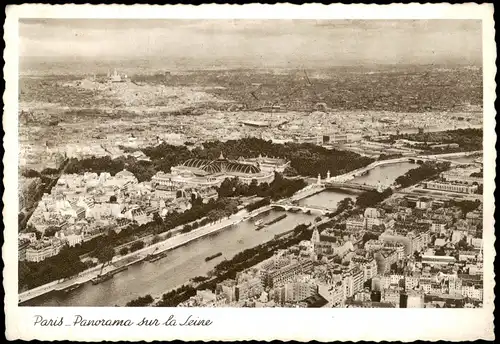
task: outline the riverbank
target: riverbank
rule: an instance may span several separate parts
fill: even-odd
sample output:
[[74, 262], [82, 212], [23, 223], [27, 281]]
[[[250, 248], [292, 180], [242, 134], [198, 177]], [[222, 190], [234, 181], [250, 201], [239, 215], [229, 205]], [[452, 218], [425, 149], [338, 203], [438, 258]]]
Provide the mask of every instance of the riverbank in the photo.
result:
[[[244, 220], [237, 224], [190, 242], [171, 250], [167, 251], [165, 257], [153, 262], [146, 261], [135, 264], [109, 280], [95, 285], [89, 282], [76, 289], [66, 293], [49, 293], [25, 302], [24, 306], [60, 307], [91, 306], [95, 307], [110, 306], [122, 306], [142, 295], [161, 295], [166, 291], [185, 284], [193, 278], [205, 275], [224, 259], [230, 259], [235, 255], [243, 251], [273, 239], [275, 235], [290, 229], [301, 223], [310, 223], [314, 220], [313, 216], [302, 213], [291, 213], [283, 220], [260, 231], [255, 231], [255, 219], [261, 219], [266, 222], [282, 214], [281, 211], [261, 209], [262, 213], [258, 217]], [[219, 252], [223, 252], [222, 256], [207, 262], [205, 258]]]
[[[102, 273], [112, 273], [116, 270], [122, 268], [124, 262], [132, 261], [132, 263], [127, 263], [126, 266], [139, 263], [149, 254], [154, 253], [159, 253], [174, 249], [190, 242], [232, 226], [270, 210], [271, 206], [266, 206], [248, 213], [245, 209], [231, 216], [187, 233], [183, 233], [130, 253], [126, 255], [113, 257], [111, 264], [107, 266], [103, 269]], [[23, 303], [30, 300], [51, 292], [57, 289], [63, 289], [75, 284], [79, 284], [88, 282], [93, 278], [99, 275], [101, 267], [100, 265], [84, 271], [72, 278], [54, 281], [36, 288], [23, 292], [19, 294], [19, 303]]]
[[242, 271], [263, 261], [272, 257], [277, 250], [284, 249], [297, 244], [303, 240], [307, 240], [311, 234], [311, 224], [298, 224], [289, 235], [278, 238], [275, 237], [268, 241], [240, 252], [228, 260], [223, 261], [214, 267], [215, 268], [206, 275], [207, 280], [197, 283], [190, 282], [176, 289], [172, 289], [159, 296], [152, 297], [155, 300], [159, 300], [154, 303], [155, 306], [162, 307], [175, 307], [195, 295], [196, 290], [214, 289], [218, 283], [230, 278], [232, 279], [236, 277], [237, 273]]

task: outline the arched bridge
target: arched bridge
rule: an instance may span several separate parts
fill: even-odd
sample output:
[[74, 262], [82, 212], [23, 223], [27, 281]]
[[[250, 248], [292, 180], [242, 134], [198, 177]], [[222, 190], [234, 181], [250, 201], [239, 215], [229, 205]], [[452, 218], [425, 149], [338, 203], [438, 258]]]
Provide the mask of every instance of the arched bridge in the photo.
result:
[[329, 189], [330, 188], [342, 188], [355, 189], [365, 191], [370, 191], [377, 190], [377, 187], [372, 185], [363, 184], [352, 182], [343, 182], [345, 183], [339, 182], [328, 181], [324, 183], [325, 188]]
[[317, 206], [313, 206], [315, 207], [309, 206], [297, 205], [285, 203], [273, 203], [272, 202], [271, 207], [276, 208], [280, 208], [286, 211], [300, 211], [304, 212], [311, 211], [311, 213], [318, 213], [322, 215], [324, 215], [332, 211], [332, 209], [329, 209], [325, 207]]

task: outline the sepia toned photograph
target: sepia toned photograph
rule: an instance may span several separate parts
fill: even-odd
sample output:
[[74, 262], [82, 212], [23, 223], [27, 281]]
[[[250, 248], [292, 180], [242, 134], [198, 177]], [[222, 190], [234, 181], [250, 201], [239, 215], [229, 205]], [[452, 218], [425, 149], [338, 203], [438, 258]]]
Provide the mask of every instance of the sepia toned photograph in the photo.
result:
[[[481, 27], [479, 21], [398, 21], [164, 20], [20, 20], [19, 131], [20, 145], [19, 288], [21, 305], [62, 306], [329, 307], [482, 307], [482, 110]], [[357, 36], [355, 45], [347, 38]]]
[[[494, 175], [487, 175], [486, 152], [495, 148], [484, 132], [486, 117], [494, 123], [495, 114], [485, 111], [483, 21], [479, 19], [297, 19], [75, 18], [32, 16], [18, 19], [17, 94], [17, 226], [5, 227], [17, 240], [17, 307], [36, 310], [32, 326], [57, 326], [57, 321], [40, 313], [46, 307], [86, 307], [98, 315], [102, 307], [193, 308], [371, 309], [390, 308], [483, 308], [494, 287], [485, 278], [485, 253], [494, 246], [484, 238], [493, 236], [492, 195], [484, 198], [485, 183], [494, 189]], [[179, 320], [187, 326], [206, 325], [193, 312]], [[74, 315], [70, 326], [97, 326], [85, 316]]]

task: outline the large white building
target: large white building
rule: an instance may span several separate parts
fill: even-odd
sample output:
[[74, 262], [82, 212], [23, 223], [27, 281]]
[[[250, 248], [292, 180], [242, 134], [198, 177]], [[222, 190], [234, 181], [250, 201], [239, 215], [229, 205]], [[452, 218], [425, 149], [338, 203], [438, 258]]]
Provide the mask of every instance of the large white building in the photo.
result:
[[427, 255], [423, 255], [422, 258], [422, 264], [425, 264], [433, 266], [434, 265], [445, 265], [452, 264], [456, 262], [455, 258], [451, 256], [443, 256]]
[[366, 208], [364, 214], [365, 224], [367, 230], [372, 230], [374, 226], [379, 226], [384, 225], [385, 229], [390, 229], [394, 228], [395, 221], [391, 218], [386, 216], [384, 211], [382, 209], [372, 208]]
[[472, 194], [476, 192], [478, 190], [478, 186], [476, 185], [460, 184], [448, 183], [444, 183], [432, 181], [433, 182], [428, 182], [427, 181], [426, 186], [428, 189], [444, 191], [460, 193]]
[[257, 184], [266, 183], [271, 183], [274, 179], [274, 172], [283, 172], [285, 168], [289, 165], [289, 162], [279, 159], [264, 158], [260, 156], [258, 158], [248, 159], [240, 158], [236, 160], [228, 160], [222, 155], [216, 160], [209, 160], [192, 158], [179, 165], [171, 168], [171, 173], [158, 172], [152, 179], [152, 183], [153, 187], [162, 186], [180, 189], [189, 188], [203, 188], [220, 186], [224, 179], [229, 178], [237, 178], [242, 182], [248, 184], [255, 180]]
[[286, 302], [296, 302], [301, 301], [317, 293], [318, 291], [318, 287], [315, 283], [301, 282], [291, 282], [287, 283], [275, 289], [275, 301], [282, 304]]
[[364, 272], [360, 269], [356, 267], [350, 270], [344, 277], [344, 295], [350, 297], [361, 291], [363, 288], [364, 276]]
[[31, 244], [26, 250], [26, 255], [25, 257], [26, 261], [35, 262], [40, 262], [50, 257], [57, 255], [60, 251], [63, 246], [62, 242], [56, 238], [45, 238], [45, 239]]

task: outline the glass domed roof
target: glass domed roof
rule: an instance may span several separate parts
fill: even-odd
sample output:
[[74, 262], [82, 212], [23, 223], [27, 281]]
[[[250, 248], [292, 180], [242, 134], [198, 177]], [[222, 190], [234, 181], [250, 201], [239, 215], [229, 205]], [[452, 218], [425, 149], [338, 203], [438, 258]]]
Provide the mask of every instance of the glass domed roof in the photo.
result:
[[193, 158], [185, 161], [182, 166], [190, 168], [199, 169], [204, 171], [209, 174], [213, 174], [225, 172], [233, 173], [250, 174], [255, 174], [261, 172], [259, 167], [253, 164], [243, 163], [235, 161], [221, 160], [223, 159], [213, 160], [208, 160]]

